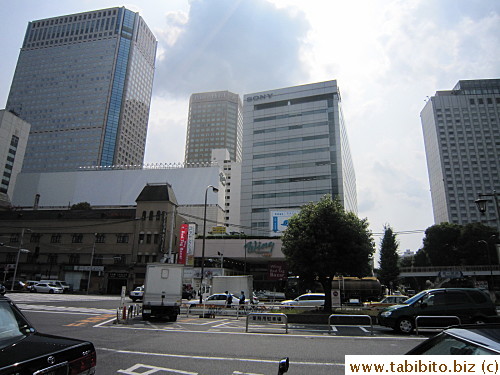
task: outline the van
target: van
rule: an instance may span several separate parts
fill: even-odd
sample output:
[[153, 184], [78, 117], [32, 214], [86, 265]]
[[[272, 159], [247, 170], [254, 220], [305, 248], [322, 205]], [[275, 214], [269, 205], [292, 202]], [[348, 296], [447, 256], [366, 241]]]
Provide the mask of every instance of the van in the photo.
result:
[[54, 284], [59, 287], [63, 288], [63, 293], [67, 293], [69, 292], [71, 288], [69, 284], [65, 281], [57, 280], [41, 280], [38, 282], [43, 283], [47, 283]]
[[397, 331], [408, 334], [412, 332], [415, 327], [415, 320], [417, 316], [449, 316], [458, 317], [461, 324], [472, 323], [485, 323], [492, 319], [496, 319], [497, 313], [496, 308], [489, 295], [485, 292], [479, 289], [471, 288], [442, 288], [422, 291], [401, 304], [388, 307], [380, 312], [378, 316], [378, 320], [380, 325], [392, 328]]

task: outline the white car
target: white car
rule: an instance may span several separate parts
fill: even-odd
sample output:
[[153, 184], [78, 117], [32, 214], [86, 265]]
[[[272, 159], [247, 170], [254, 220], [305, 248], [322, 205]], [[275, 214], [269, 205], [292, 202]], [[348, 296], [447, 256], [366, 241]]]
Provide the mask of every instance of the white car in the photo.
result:
[[[203, 299], [203, 304], [208, 305], [226, 306], [227, 296], [225, 293], [217, 293], [211, 295], [204, 300]], [[232, 301], [231, 306], [238, 306], [239, 304], [239, 296], [234, 294], [232, 294]], [[192, 299], [192, 300], [188, 302], [188, 306], [189, 305], [193, 306], [199, 304], [199, 299]], [[249, 298], [245, 299], [245, 304], [250, 304], [251, 302]]]
[[281, 305], [286, 306], [309, 307], [319, 307], [325, 304], [325, 293], [306, 293], [292, 300], [286, 300], [281, 302]]
[[49, 293], [54, 294], [52, 293], [62, 294], [63, 292], [63, 288], [59, 287], [58, 286], [54, 284], [44, 283], [37, 283], [31, 287], [31, 292]]
[[142, 300], [144, 295], [144, 286], [139, 286], [134, 289], [134, 290], [130, 292], [129, 296], [131, 300], [135, 302], [137, 300]]

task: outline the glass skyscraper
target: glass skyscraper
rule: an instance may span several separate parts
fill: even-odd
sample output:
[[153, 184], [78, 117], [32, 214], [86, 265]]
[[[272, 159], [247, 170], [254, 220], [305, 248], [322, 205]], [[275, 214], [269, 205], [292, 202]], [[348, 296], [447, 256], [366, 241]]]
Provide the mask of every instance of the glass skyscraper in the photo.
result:
[[470, 223], [479, 222], [494, 226], [496, 222], [496, 212], [494, 200], [490, 200], [485, 216], [481, 216], [475, 204], [479, 194], [489, 194], [500, 189], [500, 79], [487, 79], [483, 80], [460, 80], [452, 90], [439, 91], [429, 99], [420, 114], [423, 132], [435, 224], [446, 222], [463, 225]]
[[336, 80], [244, 95], [243, 120], [244, 124], [241, 193], [241, 224], [247, 234], [258, 235], [274, 235], [272, 212], [292, 213], [306, 203], [320, 200], [322, 196], [329, 194], [333, 197], [338, 197], [346, 210], [357, 213], [356, 180], [341, 105], [341, 99]]
[[216, 91], [218, 92], [197, 93], [191, 95], [190, 100], [185, 152], [185, 163], [191, 163], [195, 164], [211, 162], [212, 149], [228, 149], [231, 161], [241, 162], [242, 138], [242, 103], [239, 95], [226, 91]]
[[155, 37], [139, 14], [122, 7], [117, 7], [33, 21], [29, 23], [19, 57], [6, 107], [32, 125], [23, 166], [23, 172], [41, 172], [74, 170], [83, 166], [139, 165], [143, 163], [150, 107], [157, 42]]

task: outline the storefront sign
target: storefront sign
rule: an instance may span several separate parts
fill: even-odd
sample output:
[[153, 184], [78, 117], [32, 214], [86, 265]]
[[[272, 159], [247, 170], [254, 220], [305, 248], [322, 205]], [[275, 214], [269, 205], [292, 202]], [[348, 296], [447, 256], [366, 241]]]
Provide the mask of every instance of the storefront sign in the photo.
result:
[[108, 275], [108, 279], [127, 279], [128, 277], [128, 273], [124, 272], [109, 272]]
[[283, 231], [287, 229], [289, 220], [295, 214], [299, 213], [299, 210], [270, 210], [270, 230], [272, 236], [277, 236], [281, 235]]
[[177, 263], [180, 264], [186, 264], [187, 252], [188, 227], [188, 224], [182, 224], [180, 229], [179, 250], [178, 259]]
[[286, 264], [283, 262], [272, 262], [274, 263], [269, 263], [268, 268], [268, 276], [270, 280], [282, 280], [286, 278]]
[[244, 245], [246, 252], [250, 254], [252, 253], [259, 254], [265, 256], [271, 256], [275, 244], [276, 243], [272, 242], [271, 242], [249, 241], [251, 242], [248, 242]]
[[195, 238], [196, 224], [191, 223], [188, 226], [187, 248], [187, 254], [186, 265], [189, 266], [193, 266], [194, 264], [194, 256], [195, 242]]
[[272, 92], [271, 94], [265, 94], [250, 96], [246, 98], [247, 103], [248, 102], [257, 101], [265, 99], [269, 99], [273, 96]]

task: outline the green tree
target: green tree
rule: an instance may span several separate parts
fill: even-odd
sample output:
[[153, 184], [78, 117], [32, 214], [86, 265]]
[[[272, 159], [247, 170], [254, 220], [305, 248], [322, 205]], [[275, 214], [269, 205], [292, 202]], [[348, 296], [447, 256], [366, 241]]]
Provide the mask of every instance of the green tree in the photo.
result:
[[429, 259], [432, 266], [448, 266], [459, 265], [460, 263], [458, 248], [458, 241], [460, 234], [461, 226], [457, 224], [445, 223], [434, 225], [426, 229], [423, 244], [423, 248]]
[[90, 203], [86, 202], [79, 202], [81, 203], [74, 204], [71, 206], [71, 210], [91, 210], [91, 207]]
[[359, 219], [355, 214], [345, 211], [338, 199], [333, 199], [328, 194], [318, 202], [312, 202], [303, 206], [298, 214], [290, 219], [288, 227], [282, 236], [283, 252], [287, 260], [289, 270], [306, 282], [315, 280], [322, 284], [325, 295], [325, 311], [331, 311], [331, 300], [332, 278], [338, 275], [363, 277], [371, 274], [370, 261], [375, 248], [371, 232], [368, 228], [368, 223], [366, 219]]
[[398, 252], [399, 243], [396, 238], [396, 235], [389, 225], [384, 225], [384, 235], [381, 241], [379, 269], [378, 276], [382, 284], [388, 286], [392, 289], [395, 284], [395, 281], [399, 278], [400, 270], [398, 265], [399, 257]]
[[[467, 224], [461, 228], [460, 235], [458, 241], [458, 255], [462, 264], [469, 265], [487, 265], [490, 260], [492, 264], [499, 264], [496, 250], [493, 245], [494, 237], [498, 238], [498, 232], [492, 227], [479, 223], [470, 223], [472, 224]], [[478, 242], [482, 240], [486, 241], [489, 245], [486, 249], [484, 244]], [[490, 258], [488, 261], [488, 254], [489, 253]]]

